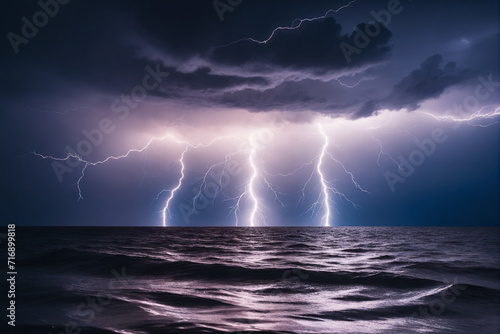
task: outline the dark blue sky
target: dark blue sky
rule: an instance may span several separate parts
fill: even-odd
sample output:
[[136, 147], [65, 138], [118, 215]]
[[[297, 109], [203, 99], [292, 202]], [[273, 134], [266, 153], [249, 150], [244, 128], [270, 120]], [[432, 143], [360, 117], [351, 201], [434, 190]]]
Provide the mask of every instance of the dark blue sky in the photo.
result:
[[499, 5], [497, 1], [247, 1], [68, 1], [45, 0], [2, 3], [0, 26], [4, 35], [0, 57], [2, 114], [1, 215], [5, 224], [15, 221], [20, 225], [136, 225], [140, 226], [245, 225], [499, 225], [498, 143], [500, 103], [499, 48]]

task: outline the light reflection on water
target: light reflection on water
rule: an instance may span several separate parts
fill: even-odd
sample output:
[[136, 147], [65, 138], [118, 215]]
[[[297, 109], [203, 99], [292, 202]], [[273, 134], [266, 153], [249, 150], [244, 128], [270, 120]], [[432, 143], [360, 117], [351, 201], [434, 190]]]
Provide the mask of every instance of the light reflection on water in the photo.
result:
[[[88, 228], [73, 238], [60, 236], [75, 233], [70, 229], [60, 229], [38, 235], [46, 241], [36, 253], [19, 252], [25, 256], [21, 261], [26, 274], [19, 283], [25, 315], [20, 310], [19, 323], [40, 326], [47, 324], [62, 326], [69, 321], [75, 321], [87, 333], [101, 329], [112, 329], [116, 333], [208, 333], [223, 332], [344, 333], [466, 333], [475, 328], [482, 332], [494, 332], [499, 326], [498, 312], [500, 294], [498, 229], [421, 228], [174, 228], [160, 229], [120, 228]], [[114, 279], [110, 269], [123, 270], [132, 277], [124, 286], [109, 287], [109, 282]], [[99, 296], [109, 302], [95, 310], [91, 322], [88, 307], [78, 307], [90, 297], [98, 301]], [[55, 245], [51, 238], [67, 241]]]

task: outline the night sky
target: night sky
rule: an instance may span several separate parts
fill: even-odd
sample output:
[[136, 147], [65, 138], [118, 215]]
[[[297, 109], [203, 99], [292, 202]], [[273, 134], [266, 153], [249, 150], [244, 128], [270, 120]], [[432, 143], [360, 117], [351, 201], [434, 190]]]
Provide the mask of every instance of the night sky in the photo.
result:
[[498, 226], [499, 181], [498, 177], [500, 101], [499, 50], [499, 1], [393, 1], [193, 0], [157, 1], [4, 1], [0, 12], [3, 37], [0, 57], [1, 81], [1, 215], [4, 225], [15, 221], [20, 225], [255, 226], [310, 225], [383, 225]]

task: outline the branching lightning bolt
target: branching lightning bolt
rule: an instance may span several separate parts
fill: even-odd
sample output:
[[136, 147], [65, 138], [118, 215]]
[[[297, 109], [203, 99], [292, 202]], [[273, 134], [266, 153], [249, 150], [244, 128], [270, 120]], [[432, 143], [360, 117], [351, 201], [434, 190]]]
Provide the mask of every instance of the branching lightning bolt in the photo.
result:
[[[178, 180], [177, 186], [170, 190], [170, 194], [166, 201], [164, 206], [161, 212], [162, 214], [162, 222], [163, 226], [167, 226], [167, 213], [169, 217], [171, 217], [170, 212], [170, 204], [174, 197], [177, 191], [182, 187], [182, 183], [185, 177], [185, 170], [186, 168], [184, 160], [186, 154], [190, 147], [195, 149], [201, 147], [207, 147], [211, 145], [215, 142], [222, 139], [226, 139], [228, 137], [217, 137], [207, 144], [198, 143], [194, 144], [187, 142], [180, 142], [187, 145], [183, 151], [179, 159], [179, 163], [181, 167], [180, 170], [180, 177]], [[158, 194], [157, 199], [161, 193], [166, 192], [163, 190]]]
[[[85, 175], [85, 172], [88, 167], [103, 164], [111, 160], [120, 160], [129, 157], [131, 153], [145, 151], [155, 141], [162, 141], [168, 138], [178, 144], [184, 144], [186, 147], [179, 158], [179, 162], [181, 166], [181, 176], [176, 187], [170, 190], [170, 194], [162, 211], [162, 222], [163, 226], [166, 226], [167, 218], [167, 214], [169, 211], [169, 205], [176, 193], [182, 185], [185, 174], [185, 170], [184, 157], [189, 148], [193, 148], [206, 147], [213, 144], [215, 141], [223, 139], [228, 137], [220, 137], [216, 138], [207, 144], [197, 143], [196, 145], [189, 142], [176, 139], [174, 136], [170, 134], [162, 137], [156, 137], [150, 138], [146, 144], [142, 147], [128, 150], [125, 154], [117, 156], [110, 156], [102, 160], [93, 162], [84, 159], [75, 153], [69, 153], [64, 157], [56, 157], [47, 155], [43, 155], [34, 151], [30, 152], [33, 154], [44, 159], [48, 159], [58, 161], [66, 161], [72, 158], [76, 159], [84, 164], [80, 176], [77, 181], [76, 186], [78, 190], [78, 201], [84, 198], [83, 197], [81, 187], [81, 183]], [[163, 190], [157, 195], [156, 199], [158, 199], [161, 194], [167, 190]]]
[[142, 152], [148, 148], [155, 140], [163, 140], [167, 138], [171, 138], [178, 143], [181, 143], [171, 135], [168, 135], [163, 137], [157, 138], [156, 137], [152, 138], [141, 148], [128, 150], [125, 154], [117, 156], [110, 156], [103, 160], [93, 162], [84, 159], [76, 153], [69, 153], [63, 158], [44, 155], [38, 153], [34, 151], [30, 152], [33, 154], [44, 159], [48, 159], [58, 161], [66, 161], [72, 158], [76, 159], [80, 162], [84, 164], [79, 178], [76, 185], [78, 190], [78, 200], [83, 199], [81, 188], [81, 182], [85, 176], [85, 172], [88, 166], [94, 166], [98, 165], [103, 164], [111, 160], [119, 160], [128, 157], [131, 153], [138, 152]]
[[373, 140], [378, 144], [379, 150], [377, 157], [377, 164], [380, 168], [380, 161], [382, 156], [385, 156], [395, 164], [400, 169], [402, 168], [400, 164], [385, 150], [381, 140], [380, 139], [375, 137], [373, 133], [370, 130], [369, 133]]
[[[277, 187], [271, 183], [269, 176], [274, 177], [278, 176], [287, 177], [292, 176], [302, 169], [311, 167], [311, 172], [300, 192], [301, 196], [297, 206], [306, 198], [306, 190], [316, 175], [319, 180], [320, 191], [317, 199], [306, 212], [312, 211], [316, 213], [321, 210], [323, 212], [320, 223], [323, 226], [330, 226], [332, 219], [332, 194], [341, 197], [356, 207], [355, 203], [349, 199], [328, 181], [325, 164], [328, 157], [334, 162], [338, 164], [349, 177], [355, 188], [364, 193], [369, 194], [358, 182], [353, 172], [349, 171], [345, 164], [328, 151], [330, 144], [329, 136], [325, 132], [323, 126], [318, 122], [318, 131], [322, 139], [321, 149], [318, 154], [308, 162], [301, 165], [290, 173], [271, 175], [258, 162], [258, 152], [260, 148], [257, 144], [256, 137], [253, 135], [248, 138], [249, 148], [239, 150], [225, 155], [224, 161], [211, 165], [204, 175], [197, 193], [193, 200], [193, 210], [195, 210], [196, 201], [207, 187], [207, 178], [217, 167], [224, 166], [212, 201], [212, 206], [216, 196], [220, 193], [224, 194], [225, 200], [236, 202], [231, 211], [235, 217], [235, 225], [239, 224], [241, 208], [244, 198], [250, 203], [249, 214], [246, 220], [250, 226], [258, 226], [259, 219], [264, 223], [263, 208], [264, 204], [259, 195], [260, 188], [265, 187], [274, 195], [275, 199], [285, 210], [286, 206], [280, 197], [286, 195], [279, 191]], [[171, 217], [170, 208], [174, 199], [183, 186], [186, 176], [186, 167], [185, 158], [189, 150], [212, 145], [215, 141], [229, 137], [219, 137], [206, 144], [198, 143], [194, 144], [187, 141], [177, 139], [170, 134], [162, 137], [154, 137], [149, 139], [146, 144], [139, 148], [130, 149], [124, 154], [116, 156], [109, 156], [102, 160], [96, 161], [87, 160], [74, 151], [66, 153], [63, 157], [50, 156], [31, 151], [35, 156], [56, 161], [66, 161], [73, 159], [83, 164], [76, 185], [78, 192], [78, 202], [83, 198], [81, 185], [89, 167], [104, 164], [112, 160], [118, 160], [127, 158], [133, 153], [143, 152], [147, 149], [156, 141], [171, 140], [177, 144], [186, 145], [175, 164], [179, 163], [179, 175], [175, 187], [162, 190], [156, 197], [157, 201], [163, 193], [169, 192], [161, 211], [162, 226], [167, 226], [168, 219]], [[247, 165], [250, 171], [244, 190], [237, 197], [229, 198], [223, 192], [223, 174], [231, 158], [239, 154], [247, 155]], [[484, 106], [469, 116], [458, 117], [450, 115], [439, 116], [425, 112], [420, 112], [439, 121], [464, 122], [472, 126], [488, 127], [499, 122], [500, 106]], [[382, 157], [387, 157], [401, 169], [401, 165], [390, 155], [384, 147], [381, 140], [374, 135], [374, 131], [386, 125], [392, 120], [390, 119], [382, 125], [365, 129], [378, 145], [379, 149], [377, 160], [379, 167]], [[488, 124], [476, 124], [472, 121], [490, 120]], [[415, 138], [409, 130], [397, 130]], [[350, 87], [339, 81], [343, 86]]]
[[234, 212], [235, 224], [237, 227], [239, 223], [239, 215], [242, 198], [249, 198], [252, 204], [248, 222], [250, 226], [256, 226], [256, 221], [257, 217], [260, 217], [261, 221], [264, 221], [264, 217], [261, 210], [261, 204], [256, 191], [256, 187], [257, 179], [261, 178], [264, 182], [274, 193], [279, 202], [283, 205], [283, 204], [279, 199], [276, 192], [266, 178], [262, 176], [256, 163], [256, 157], [258, 148], [255, 141], [255, 137], [253, 134], [249, 139], [250, 148], [249, 150], [247, 163], [251, 171], [248, 182], [243, 191], [240, 195], [231, 200], [236, 200], [236, 204], [232, 207], [231, 212]]
[[179, 162], [181, 166], [180, 173], [181, 175], [178, 181], [178, 182], [177, 186], [172, 189], [163, 209], [162, 210], [162, 223], [164, 227], [167, 226], [167, 213], [169, 213], [169, 205], [172, 200], [174, 197], [176, 192], [181, 188], [183, 179], [184, 179], [185, 175], [185, 167], [184, 158], [190, 146], [186, 146], [180, 157]]
[[194, 212], [196, 209], [196, 201], [202, 197], [202, 192], [206, 189], [207, 185], [207, 179], [210, 173], [217, 167], [222, 165], [223, 167], [218, 182], [218, 189], [216, 189], [216, 193], [212, 196], [212, 205], [214, 205], [215, 199], [219, 193], [223, 193], [226, 198], [228, 197], [224, 194], [222, 179], [227, 168], [227, 165], [231, 158], [238, 154], [242, 153], [242, 150], [236, 151], [238, 152], [230, 153], [225, 155], [224, 161], [211, 165], [207, 170], [202, 179], [202, 181], [197, 193], [193, 198], [192, 204], [193, 206], [192, 208]]
[[[330, 158], [341, 166], [346, 174], [348, 174], [351, 180], [351, 181], [357, 189], [365, 193], [370, 194], [372, 194], [370, 192], [361, 187], [359, 183], [357, 181], [353, 173], [349, 171], [341, 161], [335, 158], [332, 154], [327, 151], [325, 151], [325, 152]], [[325, 137], [324, 133], [323, 134]]]
[[[274, 29], [268, 38], [264, 40], [259, 40], [252, 38], [243, 38], [225, 45], [217, 47], [218, 48], [224, 47], [244, 41], [249, 41], [261, 44], [265, 44], [271, 40], [278, 31], [283, 30], [293, 30], [297, 29], [301, 26], [303, 22], [310, 22], [324, 19], [331, 13], [336, 13], [348, 7], [352, 4], [358, 0], [352, 0], [347, 3], [336, 9], [329, 9], [324, 15], [316, 17], [311, 18], [297, 19], [299, 18], [293, 20], [291, 26], [287, 27], [287, 26], [282, 27], [280, 26]], [[293, 24], [298, 21], [298, 24], [295, 25]]]
[[[436, 115], [428, 112], [420, 111], [419, 113], [429, 116], [438, 121], [442, 122], [446, 121], [458, 123], [466, 123], [471, 126], [482, 127], [488, 127], [493, 125], [499, 123], [498, 116], [500, 116], [500, 107], [493, 105], [491, 106], [483, 106], [477, 111], [468, 116], [463, 116], [459, 117], [451, 115]], [[377, 158], [377, 163], [380, 167], [380, 161], [383, 155], [391, 161], [401, 170], [404, 170], [400, 163], [387, 152], [380, 139], [375, 137], [373, 130], [378, 130], [386, 125], [391, 121], [392, 117], [386, 122], [376, 127], [370, 127], [367, 129], [369, 134], [378, 145], [379, 151]], [[410, 133], [411, 128], [407, 130], [398, 130], [397, 132], [406, 134], [416, 140], [419, 139]], [[473, 121], [483, 121], [485, 120], [489, 120], [489, 124], [474, 124]], [[488, 112], [483, 111], [487, 108], [492, 108], [492, 110]], [[397, 133], [390, 131], [386, 131], [390, 133]]]
[[250, 198], [253, 203], [251, 213], [249, 219], [249, 225], [254, 227], [255, 221], [255, 217], [259, 210], [259, 203], [257, 198], [255, 194], [254, 185], [256, 179], [258, 175], [257, 168], [255, 164], [255, 160], [256, 148], [254, 140], [251, 135], [249, 139], [250, 147], [250, 151], [248, 155], [248, 164], [251, 169], [251, 175], [249, 180], [245, 187], [243, 192], [238, 196], [231, 199], [236, 201], [235, 205], [230, 209], [234, 214], [235, 222], [235, 226], [239, 226], [239, 213], [241, 210], [241, 201], [246, 197]]
[[[477, 111], [473, 113], [467, 117], [455, 117], [451, 115], [437, 116], [433, 114], [426, 112], [421, 112], [424, 114], [430, 116], [435, 119], [439, 121], [447, 121], [460, 122], [464, 122], [472, 126], [488, 127], [499, 122], [499, 121], [494, 119], [500, 115], [500, 107], [494, 106], [484, 106]], [[477, 124], [471, 124], [472, 121], [477, 120], [493, 120], [495, 121], [485, 125]], [[487, 108], [492, 107], [496, 108], [493, 111], [484, 113], [483, 114], [483, 110]]]
[[[372, 194], [359, 184], [353, 172], [349, 171], [343, 162], [333, 156], [328, 150], [330, 144], [329, 139], [320, 123], [317, 123], [318, 131], [322, 138], [323, 143], [319, 154], [314, 157], [308, 162], [304, 163], [289, 173], [283, 174], [269, 174], [275, 177], [289, 177], [310, 166], [314, 165], [308, 177], [300, 191], [301, 195], [297, 204], [298, 207], [306, 198], [306, 190], [316, 174], [318, 176], [321, 189], [317, 199], [304, 214], [311, 212], [315, 212], [319, 209], [323, 209], [324, 213], [321, 221], [321, 225], [330, 227], [331, 215], [330, 201], [331, 203], [330, 192], [344, 199], [356, 208], [360, 208], [344, 194], [330, 184], [325, 175], [324, 168], [325, 159], [328, 157], [338, 164], [349, 177], [355, 188], [367, 194]], [[275, 195], [285, 195], [275, 191]], [[280, 202], [284, 208], [286, 206], [280, 201]]]

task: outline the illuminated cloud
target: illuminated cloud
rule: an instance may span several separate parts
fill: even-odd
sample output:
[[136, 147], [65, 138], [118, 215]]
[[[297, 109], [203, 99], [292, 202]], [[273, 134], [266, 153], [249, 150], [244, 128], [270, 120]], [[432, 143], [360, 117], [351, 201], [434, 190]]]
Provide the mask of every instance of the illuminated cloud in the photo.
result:
[[[482, 211], [485, 217], [497, 217], [496, 158], [498, 107], [498, 18], [496, 1], [466, 1], [455, 7], [446, 2], [399, 1], [401, 10], [378, 32], [373, 34], [373, 14], [387, 10], [389, 1], [245, 1], [221, 22], [210, 1], [71, 1], [16, 54], [5, 37], [4, 52], [0, 55], [3, 140], [4, 195], [8, 218], [36, 222], [39, 217], [62, 224], [69, 221], [79, 225], [94, 221], [108, 221], [112, 224], [137, 224], [138, 220], [154, 226], [163, 221], [176, 225], [186, 224], [178, 205], [195, 209], [189, 217], [192, 225], [209, 224], [234, 225], [236, 203], [241, 224], [246, 224], [256, 206], [255, 224], [287, 221], [291, 224], [320, 224], [325, 210], [309, 210], [316, 202], [330, 205], [329, 219], [331, 224], [354, 224], [360, 221], [376, 224], [421, 224], [427, 219], [444, 224], [455, 219], [462, 224]], [[413, 174], [397, 184], [397, 195], [391, 193], [383, 176], [386, 171], [397, 175], [401, 157], [407, 160], [416, 147], [415, 140], [430, 139], [435, 128], [442, 129], [448, 138]], [[23, 16], [29, 16], [39, 7], [15, 1], [2, 11], [4, 32], [21, 33]], [[204, 201], [203, 178], [208, 183], [234, 160], [240, 167], [227, 186], [214, 197]], [[61, 162], [72, 150], [81, 163], [65, 173], [61, 184], [52, 167], [53, 160], [33, 155], [33, 151]], [[88, 134], [101, 127], [103, 119], [110, 130], [89, 147]], [[184, 144], [156, 140], [142, 151], [151, 138], [161, 138], [170, 133]], [[342, 44], [358, 46], [360, 50], [347, 59]], [[360, 48], [360, 32], [372, 31], [369, 43]], [[232, 138], [195, 149], [191, 145], [208, 143], [222, 135]], [[263, 135], [253, 152], [249, 138], [256, 133]], [[151, 72], [162, 73], [161, 80], [152, 89]], [[481, 88], [481, 100], [474, 94], [482, 79], [489, 83]], [[463, 106], [457, 117], [446, 115]], [[316, 123], [321, 121], [324, 137]], [[320, 165], [317, 156], [324, 152]]]
[[363, 107], [358, 114], [360, 116], [370, 116], [375, 110], [388, 109], [398, 110], [404, 108], [410, 110], [414, 110], [418, 108], [420, 103], [428, 99], [439, 97], [446, 89], [473, 77], [476, 73], [472, 70], [459, 68], [455, 62], [449, 62], [443, 65], [442, 55], [438, 54], [429, 57], [421, 63], [419, 68], [414, 70], [393, 87], [392, 92], [389, 96], [378, 101], [370, 100]]

